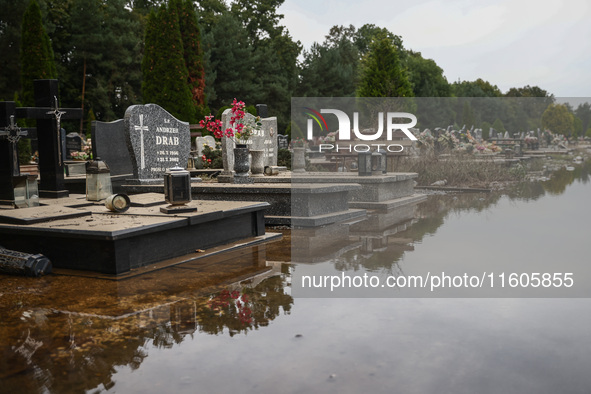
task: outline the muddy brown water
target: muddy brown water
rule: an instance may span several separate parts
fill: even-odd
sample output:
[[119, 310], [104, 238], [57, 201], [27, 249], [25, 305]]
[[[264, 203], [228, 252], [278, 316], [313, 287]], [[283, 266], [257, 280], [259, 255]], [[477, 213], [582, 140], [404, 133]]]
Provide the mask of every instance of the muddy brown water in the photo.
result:
[[[311, 263], [291, 263], [292, 233], [285, 229], [283, 240], [241, 250], [209, 260], [174, 267], [122, 281], [53, 275], [35, 279], [0, 275], [0, 392], [13, 393], [229, 393], [379, 392], [425, 393], [591, 393], [591, 302], [583, 289], [579, 298], [539, 297], [490, 298], [476, 292], [460, 298], [394, 296], [390, 297], [308, 298], [293, 295], [295, 277], [304, 273], [401, 273], [409, 275], [422, 269], [460, 271], [475, 264], [488, 270], [530, 270], [537, 266], [558, 271], [590, 261], [589, 227], [591, 217], [589, 164], [556, 173], [550, 181], [526, 183], [504, 194], [433, 195], [418, 207], [412, 220], [387, 238], [387, 246], [368, 252], [359, 245]], [[591, 289], [583, 268], [575, 279], [580, 287]]]

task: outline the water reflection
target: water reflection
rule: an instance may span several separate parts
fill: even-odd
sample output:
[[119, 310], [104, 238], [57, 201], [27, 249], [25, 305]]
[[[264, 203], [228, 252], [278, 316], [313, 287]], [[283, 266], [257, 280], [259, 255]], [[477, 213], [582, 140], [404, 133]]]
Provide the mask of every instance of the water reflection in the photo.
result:
[[[286, 291], [287, 268], [279, 264], [267, 264], [266, 251], [263, 245], [215, 257], [215, 262], [190, 263], [160, 272], [121, 282], [114, 282], [84, 278], [49, 276], [38, 281], [22, 278], [2, 277], [3, 290], [0, 308], [2, 319], [0, 323], [1, 353], [0, 376], [5, 392], [84, 392], [98, 387], [108, 389], [114, 386], [113, 376], [118, 366], [127, 366], [133, 370], [140, 368], [151, 348], [172, 349], [199, 334], [232, 336], [266, 326], [280, 314], [289, 314], [294, 300]], [[59, 288], [65, 303], [46, 297]]]
[[[279, 392], [390, 392], [394, 386], [408, 392], [589, 392], [588, 302], [584, 300], [370, 300], [298, 299], [291, 296], [293, 274], [299, 271], [324, 272], [383, 272], [394, 275], [409, 275], [423, 262], [446, 268], [446, 255], [473, 264], [476, 256], [491, 267], [503, 262], [487, 260], [499, 244], [510, 252], [507, 259], [550, 259], [555, 264], [583, 258], [585, 230], [568, 228], [569, 249], [553, 255], [545, 249], [550, 229], [534, 219], [558, 208], [561, 202], [550, 201], [555, 191], [565, 190], [563, 215], [573, 218], [573, 201], [587, 201], [589, 188], [575, 189], [576, 184], [588, 185], [590, 168], [588, 163], [571, 171], [559, 172], [548, 181], [525, 183], [507, 193], [436, 195], [416, 206], [388, 214], [390, 223], [377, 217], [342, 227], [316, 229], [307, 234], [286, 232], [284, 241], [150, 274], [132, 280], [116, 282], [54, 275], [38, 279], [0, 276], [0, 378], [3, 392], [76, 393], [108, 391], [127, 392]], [[507, 238], [486, 238], [473, 249], [475, 229], [502, 216], [520, 202], [547, 202], [529, 213], [526, 205], [519, 205], [522, 227], [506, 226]], [[294, 266], [289, 267], [291, 239], [304, 235], [312, 252], [302, 253]], [[517, 241], [531, 249], [521, 256], [511, 245], [511, 239], [522, 237]]]
[[[549, 208], [549, 201], [544, 201], [537, 205], [522, 205], [542, 200], [543, 196], [561, 194], [573, 183], [588, 184], [591, 163], [587, 162], [568, 170], [564, 167], [546, 175], [547, 180], [521, 183], [501, 192], [431, 195], [427, 201], [388, 210], [370, 210], [365, 220], [350, 224], [346, 230], [332, 231], [340, 237], [323, 237], [318, 248], [310, 249], [310, 229], [294, 229], [292, 236], [293, 261], [296, 265], [294, 281], [294, 295], [301, 297], [356, 297], [429, 296], [514, 297], [518, 296], [541, 297], [567, 296], [576, 297], [590, 297], [584, 283], [591, 283], [591, 273], [580, 260], [585, 253], [578, 253], [580, 247], [572, 237], [557, 239], [548, 224], [579, 233], [586, 224], [582, 217], [588, 209], [586, 204], [579, 204], [584, 191], [578, 191], [564, 199], [563, 206], [580, 207], [579, 212], [564, 216], [557, 207]], [[416, 289], [395, 292], [383, 284], [388, 276], [403, 277], [421, 276], [421, 280], [428, 283], [432, 273], [447, 273], [452, 276], [468, 274], [472, 277], [477, 274], [483, 289], [477, 293], [441, 291], [434, 295], [431, 288], [427, 291]], [[564, 286], [545, 293], [541, 286], [528, 288], [523, 292], [517, 292], [519, 286], [508, 289], [504, 272], [508, 275], [514, 272], [569, 273], [578, 278], [578, 284], [569, 290]], [[344, 272], [353, 274], [333, 280], [335, 284], [348, 283], [350, 277], [374, 274], [381, 278], [373, 291], [365, 284], [358, 289], [354, 284], [337, 290], [325, 284], [336, 274]], [[431, 242], [425, 247], [420, 246], [425, 238], [430, 238], [443, 227], [449, 232], [450, 222], [457, 228], [452, 236], [438, 237], [439, 243], [437, 247]], [[540, 252], [552, 244], [560, 245], [552, 254]], [[485, 219], [493, 212], [500, 216], [494, 220]], [[557, 256], [556, 252], [563, 249], [569, 252]], [[313, 286], [308, 278], [318, 278]], [[550, 230], [541, 233], [545, 227]]]

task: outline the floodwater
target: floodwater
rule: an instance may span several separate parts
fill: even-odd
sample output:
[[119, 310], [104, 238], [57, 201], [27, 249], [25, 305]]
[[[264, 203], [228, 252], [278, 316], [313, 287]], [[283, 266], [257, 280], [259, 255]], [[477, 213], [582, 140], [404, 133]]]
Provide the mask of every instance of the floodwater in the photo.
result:
[[0, 275], [0, 391], [10, 393], [229, 393], [362, 393], [590, 393], [591, 385], [591, 303], [584, 289], [591, 289], [584, 269], [577, 271], [575, 298], [564, 298], [564, 293], [542, 293], [547, 298], [506, 297], [502, 293], [471, 291], [461, 298], [429, 297], [422, 293], [409, 299], [403, 289], [390, 296], [366, 294], [362, 296], [309, 298], [297, 295], [296, 277], [303, 274], [346, 274], [407, 275], [416, 271], [473, 270], [529, 272], [538, 264], [545, 271], [560, 272], [590, 261], [588, 222], [591, 217], [591, 166], [588, 162], [572, 171], [560, 170], [549, 181], [526, 183], [506, 194], [432, 195], [401, 221], [380, 227], [378, 237], [352, 229], [345, 240], [334, 238], [290, 264], [292, 239], [302, 235], [285, 230], [282, 241], [247, 249], [121, 281], [54, 275], [36, 279]]

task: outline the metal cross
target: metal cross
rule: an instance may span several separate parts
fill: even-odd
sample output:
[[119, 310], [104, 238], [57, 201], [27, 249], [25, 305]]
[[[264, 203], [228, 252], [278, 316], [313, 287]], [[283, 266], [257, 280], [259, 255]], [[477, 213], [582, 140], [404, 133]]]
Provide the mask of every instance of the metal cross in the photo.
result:
[[28, 131], [22, 131], [16, 123], [14, 119], [14, 115], [10, 115], [10, 126], [5, 127], [4, 131], [0, 131], [0, 136], [5, 136], [9, 143], [16, 144], [20, 139], [24, 135], [28, 135]]
[[143, 133], [144, 131], [148, 132], [148, 125], [144, 126], [143, 123], [143, 119], [144, 115], [140, 114], [139, 116], [140, 124], [139, 126], [134, 126], [135, 131], [140, 131], [141, 145], [140, 143], [141, 157], [141, 169], [145, 168], [144, 147], [144, 142]]
[[56, 120], [57, 130], [57, 139], [58, 155], [59, 165], [62, 166], [62, 162], [61, 141], [61, 116], [67, 112], [63, 111], [60, 111], [59, 108], [58, 104], [58, 100], [56, 96], [54, 96], [54, 99], [55, 105], [52, 111], [49, 111], [45, 113], [48, 114], [53, 114]]

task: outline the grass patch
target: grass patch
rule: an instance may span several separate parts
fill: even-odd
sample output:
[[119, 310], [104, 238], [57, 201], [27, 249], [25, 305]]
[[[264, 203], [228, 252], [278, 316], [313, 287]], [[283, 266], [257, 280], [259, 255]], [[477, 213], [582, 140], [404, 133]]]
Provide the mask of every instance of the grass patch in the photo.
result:
[[500, 161], [494, 162], [492, 158], [480, 158], [470, 155], [461, 155], [455, 154], [443, 156], [429, 154], [416, 157], [410, 157], [402, 159], [396, 169], [397, 172], [418, 172], [418, 185], [430, 185], [435, 181], [447, 180], [447, 186], [488, 188], [492, 183], [501, 183], [521, 181], [525, 179], [526, 170], [520, 163], [509, 166], [505, 163]]

